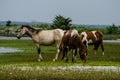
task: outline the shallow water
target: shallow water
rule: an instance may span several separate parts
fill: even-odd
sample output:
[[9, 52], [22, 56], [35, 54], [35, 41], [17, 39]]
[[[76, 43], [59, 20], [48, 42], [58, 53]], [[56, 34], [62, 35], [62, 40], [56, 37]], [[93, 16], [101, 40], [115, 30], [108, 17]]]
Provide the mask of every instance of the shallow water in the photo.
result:
[[[0, 40], [17, 40], [17, 37], [12, 37], [0, 36]], [[21, 37], [21, 39], [28, 40], [31, 38], [29, 37]]]
[[[17, 37], [12, 37], [0, 36], [0, 40], [17, 40]], [[116, 39], [118, 40], [103, 40], [103, 42], [116, 43], [120, 43], [120, 39]], [[21, 37], [21, 39], [26, 40], [30, 40], [32, 38], [28, 37]]]
[[0, 53], [4, 53], [17, 52], [22, 52], [24, 50], [20, 50], [15, 48], [10, 48], [0, 47]]
[[118, 40], [103, 40], [103, 42], [114, 43], [120, 43], [120, 39], [116, 39]]

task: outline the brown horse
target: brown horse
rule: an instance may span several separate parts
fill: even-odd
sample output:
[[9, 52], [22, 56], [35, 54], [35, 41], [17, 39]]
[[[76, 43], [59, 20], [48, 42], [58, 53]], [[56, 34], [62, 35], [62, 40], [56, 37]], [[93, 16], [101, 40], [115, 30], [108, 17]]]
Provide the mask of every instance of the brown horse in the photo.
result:
[[104, 51], [103, 40], [103, 36], [102, 32], [98, 31], [92, 31], [90, 32], [82, 32], [80, 35], [82, 42], [88, 47], [89, 44], [93, 44], [94, 46], [94, 52], [95, 50], [94, 54], [96, 54], [96, 52], [99, 46], [101, 46], [102, 52], [103, 56], [104, 55]]
[[66, 62], [68, 62], [68, 58], [69, 52], [72, 48], [72, 62], [76, 62], [77, 49], [78, 50], [79, 49], [80, 58], [81, 58], [83, 62], [86, 62], [87, 50], [87, 49], [80, 39], [79, 35], [77, 31], [78, 30], [73, 29], [75, 30], [68, 30], [65, 32], [61, 42], [60, 49], [62, 52], [63, 50], [63, 56], [62, 58], [63, 60], [66, 56]]
[[31, 38], [36, 46], [37, 47], [39, 56], [38, 61], [44, 60], [43, 59], [41, 55], [41, 54], [40, 46], [42, 45], [44, 45], [48, 46], [53, 44], [56, 43], [57, 51], [55, 58], [54, 57], [53, 61], [57, 60], [60, 50], [59, 49], [60, 44], [64, 33], [64, 31], [60, 29], [46, 30], [39, 29], [35, 29], [27, 25], [23, 25], [20, 27], [20, 31], [17, 35], [18, 39], [19, 39], [25, 34], [26, 34], [31, 37]]

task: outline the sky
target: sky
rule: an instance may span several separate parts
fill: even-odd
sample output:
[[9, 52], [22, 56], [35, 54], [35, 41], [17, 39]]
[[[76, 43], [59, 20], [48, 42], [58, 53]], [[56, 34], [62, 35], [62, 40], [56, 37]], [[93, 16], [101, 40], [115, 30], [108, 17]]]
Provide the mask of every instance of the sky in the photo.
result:
[[109, 25], [113, 24], [120, 25], [120, 0], [0, 0], [0, 21], [5, 21], [9, 20], [14, 21], [21, 21], [34, 22], [32, 21], [41, 22], [45, 22], [52, 23], [56, 15], [61, 15], [67, 18], [69, 18], [68, 17], [72, 19], [72, 23], [75, 24], [87, 24], [104, 25]]

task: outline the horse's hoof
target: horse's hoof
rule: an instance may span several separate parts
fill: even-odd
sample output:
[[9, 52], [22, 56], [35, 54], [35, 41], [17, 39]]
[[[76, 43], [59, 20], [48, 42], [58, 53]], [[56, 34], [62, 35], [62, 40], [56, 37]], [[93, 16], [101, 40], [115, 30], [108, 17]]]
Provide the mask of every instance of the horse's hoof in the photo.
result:
[[104, 57], [104, 52], [102, 54]]
[[53, 59], [54, 63], [56, 60], [57, 59]]
[[41, 59], [38, 59], [39, 62], [41, 62]]
[[66, 59], [66, 63], [68, 63], [68, 59]]
[[86, 60], [83, 60], [83, 63], [86, 63]]
[[75, 63], [76, 63], [76, 60], [73, 59], [72, 62]]

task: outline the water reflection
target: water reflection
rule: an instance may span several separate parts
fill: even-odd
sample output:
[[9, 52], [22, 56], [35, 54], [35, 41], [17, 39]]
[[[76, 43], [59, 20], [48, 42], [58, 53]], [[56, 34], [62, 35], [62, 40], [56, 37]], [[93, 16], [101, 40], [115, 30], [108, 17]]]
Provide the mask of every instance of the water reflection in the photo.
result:
[[14, 48], [10, 48], [0, 47], [0, 53], [4, 53], [17, 52], [22, 52], [23, 50], [16, 49]]

